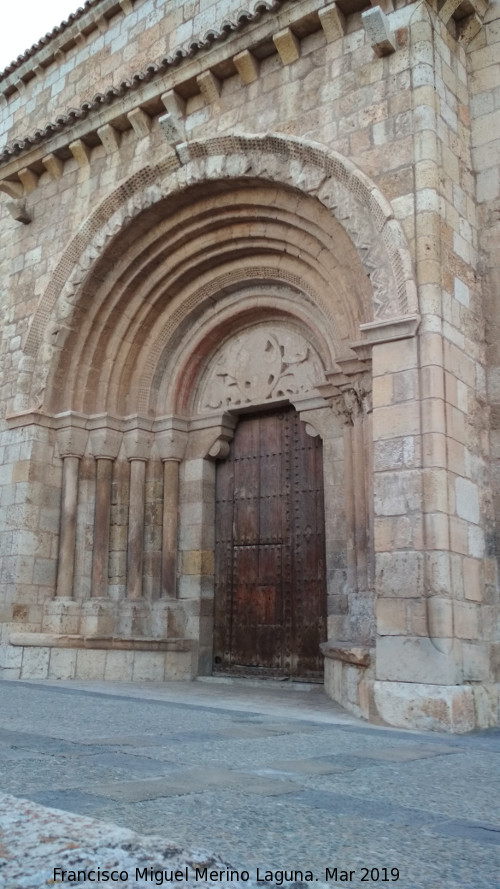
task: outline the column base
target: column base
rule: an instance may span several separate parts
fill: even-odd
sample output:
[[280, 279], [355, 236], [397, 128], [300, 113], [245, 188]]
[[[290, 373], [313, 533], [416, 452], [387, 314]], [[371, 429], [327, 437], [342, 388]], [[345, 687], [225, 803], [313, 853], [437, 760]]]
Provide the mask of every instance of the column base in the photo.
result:
[[417, 730], [461, 733], [498, 725], [500, 716], [500, 684], [491, 683], [449, 686], [375, 680], [371, 683], [370, 696], [373, 713], [379, 720], [396, 727]]
[[50, 633], [24, 633], [11, 631], [6, 642], [0, 646], [0, 679], [59, 679], [145, 681], [192, 680], [196, 674], [196, 643], [187, 639], [158, 639], [81, 636]]

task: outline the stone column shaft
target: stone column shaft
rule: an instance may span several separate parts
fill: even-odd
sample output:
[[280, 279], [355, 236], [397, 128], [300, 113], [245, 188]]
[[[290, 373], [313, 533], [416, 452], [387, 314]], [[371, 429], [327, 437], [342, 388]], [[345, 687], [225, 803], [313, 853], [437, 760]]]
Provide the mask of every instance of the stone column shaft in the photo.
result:
[[352, 430], [354, 502], [357, 575], [357, 586], [359, 590], [366, 590], [367, 586], [367, 511], [365, 481], [365, 454], [363, 428], [363, 417], [359, 416], [355, 418]]
[[143, 577], [143, 554], [145, 507], [145, 484], [146, 464], [144, 460], [130, 459], [130, 483], [129, 506], [128, 539], [127, 574], [127, 598], [137, 599], [142, 597]]
[[63, 470], [60, 532], [58, 565], [56, 587], [56, 597], [71, 597], [73, 593], [73, 585], [75, 561], [76, 528], [78, 493], [79, 456], [68, 455], [63, 457]]
[[351, 425], [344, 425], [344, 474], [345, 496], [346, 524], [347, 564], [349, 582], [349, 586], [354, 590], [357, 586], [356, 530], [355, 518], [354, 495], [354, 481], [352, 431]]
[[108, 593], [109, 538], [110, 533], [111, 495], [112, 465], [112, 458], [96, 458], [96, 493], [94, 527], [94, 538], [92, 572], [92, 597], [105, 597]]
[[174, 598], [176, 595], [177, 565], [178, 527], [179, 481], [179, 460], [170, 459], [164, 461], [163, 523], [162, 546], [162, 563], [161, 596]]

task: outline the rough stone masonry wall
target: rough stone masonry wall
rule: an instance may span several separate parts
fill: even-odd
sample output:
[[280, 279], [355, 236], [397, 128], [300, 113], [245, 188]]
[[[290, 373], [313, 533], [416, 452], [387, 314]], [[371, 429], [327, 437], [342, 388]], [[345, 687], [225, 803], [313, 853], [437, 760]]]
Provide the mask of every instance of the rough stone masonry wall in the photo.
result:
[[[220, 95], [211, 102], [200, 91], [187, 101], [185, 127], [189, 139], [242, 130], [247, 132], [280, 131], [314, 139], [352, 159], [387, 190], [412, 245], [413, 241], [412, 168], [413, 141], [409, 111], [410, 63], [405, 26], [413, 9], [410, 5], [392, 14], [391, 25], [397, 31], [401, 49], [384, 59], [376, 57], [367, 38], [358, 12], [346, 18], [346, 36], [328, 43], [322, 28], [301, 40], [299, 53], [284, 62], [276, 50], [261, 61], [258, 80], [245, 86], [237, 73], [222, 81]], [[4, 321], [0, 371], [0, 391], [3, 410], [12, 409], [14, 395], [22, 395], [24, 385], [22, 344], [37, 304], [49, 284], [61, 254], [93, 209], [121, 182], [152, 161], [172, 153], [156, 121], [143, 139], [130, 128], [122, 133], [119, 145], [107, 149], [100, 143], [79, 160], [70, 155], [64, 163], [63, 174], [57, 178], [42, 170], [37, 186], [26, 198], [32, 222], [25, 226], [14, 222], [4, 210], [2, 214], [2, 301]], [[90, 567], [92, 486], [83, 481], [78, 532], [76, 589], [88, 593]], [[50, 583], [41, 586], [30, 579], [32, 601], [49, 596], [56, 570], [57, 553], [51, 541], [49, 549], [40, 529], [41, 515], [32, 513], [26, 518], [31, 532], [30, 559], [42, 558], [53, 564], [45, 570]], [[111, 551], [111, 585], [116, 596], [122, 587], [126, 544], [125, 527], [112, 526]], [[8, 574], [5, 589], [8, 600], [29, 594], [14, 567]], [[76, 102], [70, 80], [57, 95], [58, 113]], [[13, 464], [3, 467], [7, 490], [15, 478]], [[114, 80], [104, 73], [93, 88], [103, 90]], [[3, 517], [9, 529], [18, 526], [6, 510]], [[23, 125], [23, 134], [36, 124], [29, 114]], [[117, 19], [116, 26], [125, 27], [129, 15]], [[38, 81], [31, 81], [26, 88], [38, 89]], [[12, 434], [5, 429], [3, 441], [9, 442]], [[269, 34], [273, 33], [273, 16], [269, 16]], [[145, 4], [138, 3], [138, 14]], [[34, 372], [43, 374], [41, 365]], [[124, 66], [130, 71], [130, 59]]]
[[[491, 179], [490, 164], [498, 164], [498, 154], [487, 152], [491, 104], [498, 99], [495, 3], [488, 14], [490, 22], [466, 51], [427, 3], [398, 6], [388, 17], [397, 51], [377, 58], [357, 12], [347, 17], [344, 34], [328, 40], [324, 29], [311, 27], [279, 53], [272, 45], [273, 19], [269, 15], [269, 43], [257, 76], [246, 80], [229, 68], [221, 78], [199, 78], [183, 87], [186, 103], [181, 122], [188, 140], [228, 133], [277, 131], [315, 140], [349, 158], [378, 184], [402, 224], [416, 266], [422, 319], [419, 337], [374, 347], [375, 538], [378, 603], [377, 678], [382, 681], [453, 684], [494, 679], [489, 654], [494, 653], [494, 563], [485, 556], [485, 529], [491, 520], [486, 460], [488, 447], [481, 292], [478, 280], [478, 229], [483, 260], [490, 268], [490, 294], [495, 283], [494, 239], [499, 186]], [[118, 137], [91, 139], [53, 167], [41, 165], [25, 178], [30, 225], [17, 225], [3, 209], [0, 219], [0, 283], [4, 325], [0, 372], [1, 403], [10, 409], [15, 395], [23, 397], [25, 362], [21, 348], [36, 307], [63, 252], [91, 211], [120, 183], [152, 161], [173, 154], [158, 125], [159, 106], [148, 106], [153, 118], [142, 133], [116, 118]], [[46, 108], [47, 120], [119, 82], [148, 62], [221, 21], [235, 9], [234, 2], [162, 4], [137, 0], [133, 7], [125, 1], [107, 23], [101, 19], [90, 33], [24, 84], [18, 82], [23, 67], [8, 74], [8, 95], [1, 111], [7, 143], [40, 126], [38, 108]], [[3, 420], [0, 444], [4, 449], [0, 506], [6, 534], [0, 558], [5, 604], [2, 616], [34, 629], [40, 626], [41, 603], [52, 596], [57, 560], [56, 496], [61, 472], [52, 430], [8, 430]], [[88, 596], [92, 539], [93, 485], [83, 460], [76, 587]], [[120, 515], [111, 540], [112, 591], [117, 598], [123, 592], [127, 517]], [[158, 516], [152, 518], [149, 557], [152, 577], [158, 544]], [[148, 480], [151, 505], [159, 502], [157, 466]], [[163, 77], [165, 91], [180, 74], [184, 63]], [[125, 462], [114, 484], [126, 488]], [[478, 174], [479, 226], [475, 206], [475, 170]], [[492, 345], [490, 363], [494, 369], [500, 362]], [[491, 302], [492, 331], [499, 322]], [[21, 510], [10, 510], [12, 497]], [[21, 614], [13, 602], [26, 604]]]
[[78, 18], [37, 55], [34, 77], [31, 58], [10, 72], [8, 68], [0, 80], [0, 95], [7, 91], [7, 100], [0, 99], [0, 147], [33, 131], [69, 109], [78, 107], [96, 95], [129, 79], [133, 73], [142, 71], [147, 65], [188, 46], [193, 39], [202, 39], [211, 28], [216, 30], [241, 7], [232, 0], [114, 0], [106, 0], [96, 5], [91, 15], [86, 17], [83, 33]]
[[500, 2], [493, 0], [485, 18], [486, 26], [470, 44], [468, 56], [471, 121], [471, 148], [473, 169], [476, 175], [477, 189], [476, 193], [479, 234], [479, 256], [477, 269], [478, 277], [482, 284], [485, 321], [487, 368], [487, 396], [491, 428], [490, 435], [490, 467], [494, 501], [488, 505], [485, 547], [485, 604], [489, 606], [484, 633], [492, 632], [492, 667], [497, 676], [500, 669], [500, 631], [493, 616], [498, 613], [499, 592], [497, 579], [500, 530], [500, 315], [498, 303], [500, 288]]

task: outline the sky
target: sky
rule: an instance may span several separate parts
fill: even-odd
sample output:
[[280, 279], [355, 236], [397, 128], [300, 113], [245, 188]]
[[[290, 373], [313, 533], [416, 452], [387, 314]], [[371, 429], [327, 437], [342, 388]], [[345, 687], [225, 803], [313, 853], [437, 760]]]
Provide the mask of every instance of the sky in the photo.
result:
[[48, 32], [61, 23], [70, 14], [83, 5], [84, 0], [13, 0], [9, 1], [1, 0], [3, 8], [1, 13], [0, 34], [0, 72], [18, 56], [22, 54]]

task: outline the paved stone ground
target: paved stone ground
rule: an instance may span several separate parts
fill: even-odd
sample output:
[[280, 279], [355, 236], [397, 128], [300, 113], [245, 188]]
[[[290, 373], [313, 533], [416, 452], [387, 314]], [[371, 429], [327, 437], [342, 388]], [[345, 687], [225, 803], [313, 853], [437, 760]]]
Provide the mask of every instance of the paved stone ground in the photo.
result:
[[[235, 685], [205, 682], [158, 684], [0, 681], [0, 760], [1, 790], [24, 799], [161, 838], [147, 851], [169, 842], [178, 850], [206, 848], [254, 878], [276, 870], [312, 871], [314, 881], [345, 885], [345, 872], [354, 871], [349, 885], [360, 887], [391, 883], [403, 889], [489, 889], [500, 886], [500, 729], [459, 736], [414, 733], [369, 726], [346, 714], [326, 698], [320, 687], [297, 689], [278, 683]], [[112, 838], [116, 829], [84, 821], [81, 832], [98, 831]], [[6, 889], [47, 884], [24, 882], [4, 882]], [[60, 824], [76, 822], [60, 813], [52, 818]], [[127, 850], [141, 845], [129, 838]], [[3, 842], [9, 850], [9, 829]]]

